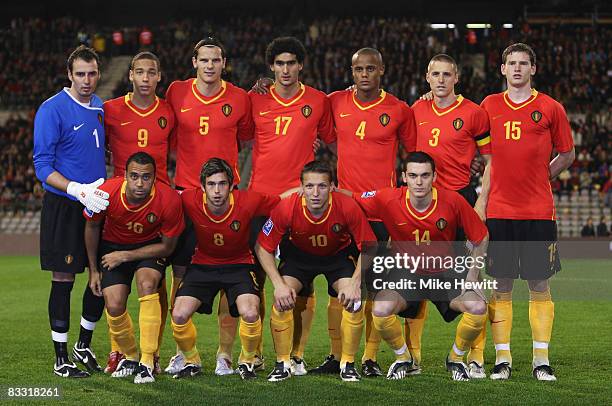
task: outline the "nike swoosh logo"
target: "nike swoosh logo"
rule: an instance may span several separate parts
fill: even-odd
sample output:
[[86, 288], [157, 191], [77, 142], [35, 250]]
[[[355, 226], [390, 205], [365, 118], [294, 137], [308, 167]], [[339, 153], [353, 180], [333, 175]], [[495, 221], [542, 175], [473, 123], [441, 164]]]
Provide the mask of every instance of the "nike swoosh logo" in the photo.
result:
[[423, 121], [418, 123], [419, 127], [421, 125], [427, 124], [429, 122], [427, 121]]
[[181, 113], [182, 113], [186, 112], [192, 109], [193, 108], [182, 108], [180, 109]]
[[120, 125], [123, 126], [127, 125], [133, 122], [131, 121], [127, 121], [129, 122], [121, 122]]
[[269, 111], [265, 111], [263, 112], [259, 112], [259, 115], [262, 116], [266, 115], [267, 114], [271, 112]]
[[77, 126], [73, 126], [73, 130], [76, 131], [81, 128], [84, 124], [83, 122], [82, 124], [81, 124]]
[[495, 120], [503, 115], [504, 114], [500, 114], [500, 115], [493, 116], [492, 119], [493, 120]]
[[351, 115], [351, 113], [340, 113], [340, 117], [343, 118]]
[[285, 328], [280, 330], [275, 328], [274, 331], [279, 333], [285, 331], [286, 329], [287, 331], [289, 327]]

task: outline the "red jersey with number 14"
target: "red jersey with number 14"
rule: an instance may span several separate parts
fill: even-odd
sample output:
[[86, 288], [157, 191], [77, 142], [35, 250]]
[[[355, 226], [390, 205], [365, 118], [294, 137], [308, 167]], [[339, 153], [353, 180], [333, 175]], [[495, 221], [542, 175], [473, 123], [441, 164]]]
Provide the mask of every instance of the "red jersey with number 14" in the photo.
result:
[[157, 179], [170, 185], [167, 169], [167, 163], [169, 147], [169, 138], [175, 122], [174, 114], [169, 104], [165, 101], [156, 97], [154, 103], [147, 109], [140, 109], [131, 102], [131, 92], [123, 96], [104, 102], [104, 120], [106, 136], [108, 147], [111, 152], [114, 169], [114, 176], [124, 176], [126, 163], [129, 157], [136, 152], [146, 152], [155, 159]]
[[147, 200], [142, 204], [135, 206], [129, 205], [125, 192], [127, 182], [123, 177], [113, 177], [98, 188], [109, 193], [109, 205], [106, 210], [89, 217], [84, 210], [84, 217], [89, 221], [97, 221], [105, 219], [102, 234], [102, 239], [111, 243], [130, 245], [149, 241], [162, 235], [166, 237], [178, 237], [185, 227], [182, 207], [178, 193], [162, 182], [156, 181]]

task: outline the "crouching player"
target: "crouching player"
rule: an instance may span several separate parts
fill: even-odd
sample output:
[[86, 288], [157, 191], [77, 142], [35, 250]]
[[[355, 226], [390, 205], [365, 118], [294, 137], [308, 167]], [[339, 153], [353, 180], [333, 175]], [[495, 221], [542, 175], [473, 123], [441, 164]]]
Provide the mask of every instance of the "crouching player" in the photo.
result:
[[240, 337], [242, 349], [239, 359], [238, 372], [243, 380], [255, 378], [254, 361], [262, 331], [259, 310], [259, 290], [254, 271], [254, 259], [249, 247], [250, 222], [256, 216], [266, 216], [281, 199], [276, 195], [265, 195], [249, 191], [233, 190], [234, 174], [228, 163], [220, 158], [212, 158], [203, 165], [200, 176], [201, 188], [182, 191], [181, 198], [185, 212], [194, 224], [197, 240], [196, 250], [182, 282], [177, 292], [172, 317], [173, 334], [178, 346], [185, 358], [185, 366], [172, 377], [180, 378], [198, 375], [201, 371], [201, 361], [196, 345], [197, 332], [192, 320], [194, 312], [211, 314], [214, 298], [222, 290], [226, 293], [231, 316], [240, 317]]
[[[147, 153], [139, 152], [130, 156], [126, 164], [125, 178], [115, 177], [105, 182], [100, 188], [110, 194], [109, 205], [106, 211], [91, 216], [91, 212], [84, 211], [86, 219], [85, 237], [90, 273], [89, 284], [94, 293], [104, 297], [110, 334], [125, 356], [111, 376], [120, 377], [135, 375], [134, 383], [153, 383], [154, 354], [157, 350], [161, 319], [161, 310], [158, 289], [165, 274], [166, 263], [164, 258], [173, 252], [178, 238], [184, 227], [182, 208], [178, 194], [164, 183], [156, 182], [156, 168], [154, 159]], [[126, 302], [135, 276], [140, 305], [139, 317], [140, 335], [140, 362], [131, 318], [126, 309]]]
[[[255, 251], [262, 266], [274, 286], [274, 302], [271, 315], [271, 328], [277, 359], [276, 366], [268, 377], [268, 381], [280, 381], [291, 377], [290, 366], [294, 327], [293, 314], [297, 294], [305, 287], [309, 287], [316, 276], [322, 273], [326, 277], [330, 293], [334, 291], [344, 308], [341, 323], [342, 356], [340, 377], [345, 381], [359, 381], [360, 377], [354, 365], [354, 358], [360, 343], [363, 327], [363, 310], [361, 306], [361, 281], [360, 258], [355, 260], [363, 241], [377, 241], [365, 215], [353, 200], [339, 193], [331, 192], [332, 176], [330, 168], [322, 162], [312, 161], [304, 166], [301, 175], [302, 196], [295, 195], [281, 202], [272, 212], [259, 235]], [[281, 242], [281, 263], [277, 267], [274, 257], [274, 251]], [[287, 232], [289, 238], [281, 241]]]

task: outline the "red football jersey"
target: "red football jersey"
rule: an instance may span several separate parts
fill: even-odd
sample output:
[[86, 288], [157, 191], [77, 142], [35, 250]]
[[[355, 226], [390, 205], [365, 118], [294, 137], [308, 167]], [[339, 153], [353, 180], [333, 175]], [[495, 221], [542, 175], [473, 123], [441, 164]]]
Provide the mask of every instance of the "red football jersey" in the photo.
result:
[[249, 247], [250, 223], [254, 216], [268, 216], [273, 207], [280, 201], [280, 197], [276, 195], [263, 195], [255, 192], [234, 190], [230, 196], [230, 206], [227, 212], [220, 216], [216, 216], [209, 212], [206, 205], [206, 194], [200, 189], [190, 189], [181, 193], [181, 198], [186, 214], [192, 219], [197, 237], [197, 244], [192, 263], [210, 265], [247, 264], [253, 264], [254, 260]]
[[371, 190], [396, 186], [396, 177], [395, 166], [397, 158], [398, 142], [399, 140], [407, 151], [414, 151], [416, 146], [416, 132], [413, 111], [407, 104], [383, 90], [379, 98], [367, 104], [360, 102], [353, 91], [344, 90], [335, 92], [329, 95], [337, 137], [338, 165], [337, 175], [340, 188], [354, 191]]
[[103, 240], [118, 244], [136, 244], [149, 241], [161, 235], [171, 238], [179, 236], [185, 227], [181, 202], [177, 192], [164, 183], [156, 181], [149, 197], [145, 203], [137, 206], [132, 206], [128, 204], [125, 192], [127, 181], [120, 177], [113, 177], [98, 188], [109, 193], [109, 205], [106, 210], [95, 214], [90, 218], [84, 210], [84, 216], [87, 220], [94, 221], [105, 219], [102, 234]]
[[314, 159], [313, 144], [317, 136], [328, 144], [336, 141], [329, 102], [325, 94], [311, 87], [300, 84], [300, 90], [292, 99], [281, 99], [273, 85], [267, 95], [261, 95], [251, 92], [252, 112], [255, 128], [255, 137], [252, 162], [252, 174], [249, 187], [253, 191], [269, 194], [279, 194], [287, 190], [300, 185], [300, 173], [305, 164]]
[[329, 206], [326, 212], [319, 218], [314, 218], [308, 209], [304, 198], [296, 194], [284, 200], [275, 207], [259, 235], [258, 242], [264, 249], [273, 253], [285, 233], [289, 232], [289, 238], [296, 247], [305, 253], [318, 256], [332, 256], [349, 245], [353, 240], [361, 251], [363, 241], [376, 241], [376, 238], [364, 214], [357, 204], [349, 197], [337, 192], [331, 192], [329, 200]]
[[486, 112], [475, 103], [459, 95], [455, 103], [443, 109], [437, 107], [434, 101], [419, 100], [413, 106], [414, 113], [417, 126], [417, 150], [428, 153], [434, 160], [436, 165], [437, 179], [436, 184], [443, 188], [453, 190], [460, 190], [470, 183], [470, 166], [477, 147], [481, 154], [491, 154], [488, 117]]
[[156, 97], [152, 106], [145, 110], [140, 109], [131, 102], [131, 94], [129, 93], [124, 96], [113, 99], [104, 103], [104, 118], [106, 141], [111, 152], [114, 169], [114, 176], [124, 176], [126, 162], [131, 155], [137, 152], [146, 152], [154, 158], [156, 165], [156, 175], [158, 180], [170, 185], [167, 169], [167, 164], [170, 134], [174, 126], [175, 120], [173, 110], [166, 101]]
[[550, 182], [549, 166], [553, 149], [560, 153], [570, 152], [574, 145], [568, 118], [562, 105], [547, 95], [538, 92], [534, 89], [530, 98], [521, 104], [515, 104], [509, 99], [507, 92], [491, 95], [482, 102], [482, 106], [488, 114], [491, 128], [491, 144], [493, 157], [491, 167], [490, 190], [487, 208], [487, 218], [535, 220], [555, 220], [555, 210]]
[[248, 140], [253, 138], [253, 125], [251, 117], [251, 107], [247, 92], [223, 80], [219, 93], [211, 97], [207, 97], [201, 94], [197, 88], [197, 79], [192, 78], [184, 81], [175, 81], [168, 88], [166, 98], [174, 110], [177, 123], [172, 135], [173, 146], [177, 151], [177, 158], [175, 184], [183, 188], [200, 188], [200, 182], [199, 177], [202, 165], [211, 158], [216, 157], [226, 160], [235, 171], [235, 184], [239, 183], [238, 158], [238, 140]]

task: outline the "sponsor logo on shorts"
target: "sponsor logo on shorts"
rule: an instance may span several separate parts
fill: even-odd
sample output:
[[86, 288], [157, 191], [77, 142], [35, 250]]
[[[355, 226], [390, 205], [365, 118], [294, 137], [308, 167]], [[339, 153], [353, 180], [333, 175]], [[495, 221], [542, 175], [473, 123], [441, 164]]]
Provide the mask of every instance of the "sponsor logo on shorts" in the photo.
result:
[[376, 191], [367, 191], [362, 193], [361, 198], [370, 198], [375, 196], [376, 195]]
[[72, 263], [74, 259], [75, 258], [71, 255], [70, 254], [66, 255], [64, 259], [66, 264], [68, 264], [68, 265]]
[[263, 233], [267, 236], [269, 236], [272, 230], [273, 230], [274, 224], [270, 218], [269, 218], [263, 226], [262, 229]]

